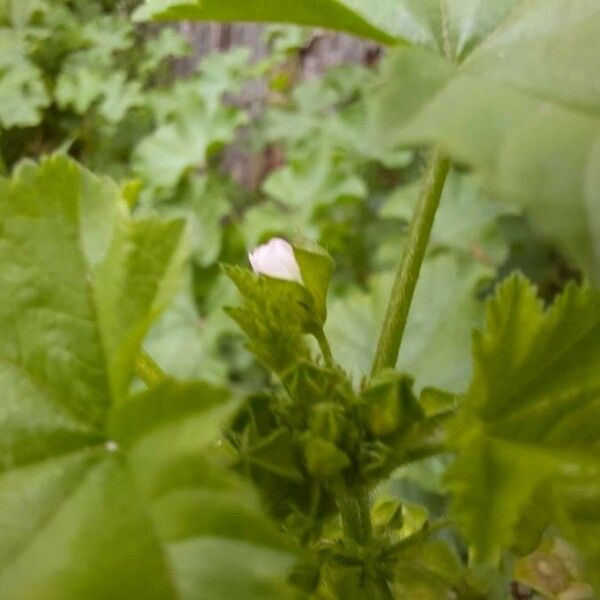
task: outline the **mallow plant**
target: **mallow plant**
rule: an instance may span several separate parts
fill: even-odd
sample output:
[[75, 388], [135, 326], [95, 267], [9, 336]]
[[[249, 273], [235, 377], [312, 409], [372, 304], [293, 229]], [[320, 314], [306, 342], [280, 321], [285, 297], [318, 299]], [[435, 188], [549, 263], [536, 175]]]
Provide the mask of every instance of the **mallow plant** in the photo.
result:
[[[121, 188], [60, 155], [20, 166], [0, 184], [0, 595], [10, 600], [151, 599], [202, 600], [468, 598], [592, 598], [600, 589], [600, 298], [598, 288], [598, 207], [600, 200], [599, 111], [600, 6], [596, 0], [422, 0], [240, 2], [236, 0], [148, 0], [138, 17], [288, 21], [349, 31], [395, 47], [369, 109], [364, 142], [393, 149], [419, 145], [429, 157], [370, 368], [358, 381], [346, 373], [326, 332], [328, 289], [336, 267], [326, 250], [305, 239], [275, 239], [249, 252], [249, 265], [222, 265], [240, 295], [227, 312], [247, 336], [247, 347], [273, 376], [263, 388], [251, 391], [199, 381], [178, 381], [166, 375], [144, 350], [145, 334], [176, 291], [186, 259], [185, 228], [179, 220], [132, 214]], [[462, 392], [414, 385], [412, 375], [396, 368], [429, 237], [450, 171], [474, 170], [499, 201], [516, 203], [528, 211], [536, 230], [559, 243], [585, 276], [581, 284], [571, 283], [548, 305], [538, 298], [536, 287], [515, 272], [489, 291], [484, 325], [473, 334], [471, 380]]]

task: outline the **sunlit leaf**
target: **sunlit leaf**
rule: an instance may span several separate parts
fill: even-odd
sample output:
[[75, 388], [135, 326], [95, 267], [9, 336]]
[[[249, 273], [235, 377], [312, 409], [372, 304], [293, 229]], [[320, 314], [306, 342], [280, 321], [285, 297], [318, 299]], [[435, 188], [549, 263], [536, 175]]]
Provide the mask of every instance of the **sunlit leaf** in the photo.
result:
[[0, 363], [0, 597], [63, 600], [130, 598], [210, 600], [230, 598], [244, 588], [247, 598], [264, 600], [287, 597], [282, 577], [290, 566], [291, 554], [259, 512], [255, 496], [221, 466], [207, 462], [203, 450], [215, 444], [223, 426], [239, 407], [239, 399], [230, 391], [201, 382], [183, 384], [167, 379], [151, 390], [133, 396], [127, 395], [134, 362], [145, 332], [173, 292], [181, 261], [181, 222], [155, 219], [132, 220], [116, 184], [97, 178], [62, 156], [23, 165], [10, 180], [0, 180]]
[[7, 129], [14, 126], [28, 126], [37, 125], [41, 119], [41, 111], [51, 102], [43, 80], [40, 70], [29, 62], [23, 62], [4, 71], [0, 68], [0, 124]]

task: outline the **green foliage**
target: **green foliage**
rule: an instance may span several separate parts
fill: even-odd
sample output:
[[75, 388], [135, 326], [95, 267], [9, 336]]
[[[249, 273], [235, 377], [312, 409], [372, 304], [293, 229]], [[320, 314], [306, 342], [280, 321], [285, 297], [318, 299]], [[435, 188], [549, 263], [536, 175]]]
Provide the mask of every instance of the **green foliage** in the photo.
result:
[[301, 335], [309, 328], [310, 314], [307, 308], [311, 300], [304, 287], [295, 282], [276, 279], [265, 276], [257, 276], [241, 268], [226, 267], [225, 272], [234, 282], [244, 297], [244, 306], [237, 308], [227, 310], [250, 338], [250, 349], [271, 369], [276, 373], [282, 373], [296, 362], [308, 356], [308, 349]]
[[[594, 31], [597, 8], [590, 3], [581, 5], [568, 23], [550, 19], [547, 12], [559, 14], [563, 5], [559, 2], [549, 9], [540, 3], [530, 2], [527, 8], [511, 10], [513, 3], [499, 4], [487, 12], [473, 13], [472, 30], [454, 31], [452, 18], [465, 7], [450, 2], [448, 18], [442, 19], [442, 50], [447, 57], [459, 62], [488, 31], [494, 30], [493, 35], [460, 66], [451, 66], [420, 49], [397, 51], [394, 76], [390, 78], [391, 68], [383, 75], [387, 89], [368, 106], [377, 129], [392, 131], [393, 138], [382, 136], [391, 145], [439, 140], [460, 160], [479, 167], [487, 185], [501, 196], [527, 200], [534, 198], [541, 207], [542, 231], [566, 242], [566, 248], [593, 273], [594, 269], [589, 257], [594, 255], [593, 246], [579, 243], [587, 233], [587, 225], [575, 218], [566, 219], [557, 207], [566, 203], [567, 194], [582, 188], [573, 178], [571, 186], [564, 183], [571, 173], [578, 178], [583, 169], [576, 162], [590, 144], [561, 145], [559, 157], [555, 146], [542, 144], [548, 151], [532, 152], [535, 143], [539, 147], [542, 129], [546, 140], [551, 138], [570, 139], [558, 132], [577, 131], [575, 120], [568, 126], [553, 114], [543, 115], [536, 133], [522, 127], [517, 133], [528, 138], [516, 137], [510, 154], [499, 154], [506, 163], [496, 162], [498, 154], [505, 151], [505, 140], [516, 129], [512, 120], [520, 114], [523, 120], [536, 111], [534, 103], [548, 102], [556, 104], [559, 111], [566, 102], [571, 114], [579, 110], [587, 116], [589, 107], [585, 105], [586, 88], [595, 78], [584, 70], [592, 65], [578, 32], [583, 27], [582, 33]], [[587, 292], [576, 293], [569, 287], [563, 299], [559, 300], [546, 320], [557, 322], [546, 326], [561, 332], [560, 343], [556, 333], [531, 333], [528, 340], [528, 328], [537, 328], [536, 310], [540, 315], [539, 301], [530, 304], [524, 314], [514, 320], [513, 330], [497, 343], [501, 356], [490, 351], [488, 388], [496, 395], [496, 402], [517, 402], [520, 411], [513, 421], [499, 405], [493, 414], [478, 415], [486, 424], [485, 431], [472, 422], [477, 420], [469, 411], [470, 402], [475, 404], [474, 413], [483, 409], [476, 404], [490, 402], [491, 399], [480, 400], [474, 383], [467, 395], [453, 431], [462, 443], [457, 442], [460, 453], [451, 478], [459, 518], [468, 523], [466, 531], [480, 559], [499, 559], [499, 551], [513, 543], [512, 530], [538, 486], [562, 473], [565, 482], [552, 481], [557, 490], [550, 492], [557, 502], [550, 521], [561, 525], [565, 536], [583, 535], [578, 526], [583, 518], [590, 529], [590, 536], [578, 540], [592, 566], [587, 570], [594, 572], [597, 549], [591, 540], [596, 538], [592, 504], [597, 503], [593, 481], [597, 476], [597, 466], [569, 454], [568, 460], [545, 456], [548, 449], [535, 432], [549, 429], [557, 435], [561, 428], [559, 416], [577, 407], [577, 401], [593, 403], [593, 381], [580, 367], [582, 361], [590, 361], [588, 369], [593, 369], [593, 352], [581, 339], [582, 333], [593, 335], [581, 314], [569, 301], [581, 306]], [[384, 391], [369, 400], [368, 422], [372, 431], [385, 433], [399, 415], [397, 406]], [[570, 30], [568, 52], [552, 64], [541, 53], [558, 29], [563, 35]], [[472, 212], [474, 223], [464, 228], [472, 236], [480, 226], [481, 237], [487, 236], [486, 224], [494, 221], [503, 211], [476, 214], [465, 192], [456, 194]], [[540, 364], [554, 364], [559, 358], [561, 362], [555, 376], [568, 378], [563, 383], [565, 390], [551, 377], [541, 374], [543, 386], [537, 404], [531, 372], [540, 374]], [[290, 168], [275, 179], [271, 179], [265, 189], [283, 199], [293, 195], [292, 172]], [[451, 228], [445, 227], [440, 242], [441, 247], [463, 255], [472, 248], [459, 232], [453, 239]], [[576, 325], [573, 336], [581, 348], [576, 358], [562, 356], [566, 323]], [[477, 245], [474, 254], [491, 266], [504, 256], [501, 246], [499, 255], [492, 244], [489, 256], [485, 249], [491, 240], [484, 238], [484, 245]], [[573, 73], [582, 73], [582, 86], [571, 88], [572, 98], [565, 98], [565, 86], [560, 84], [561, 78]], [[518, 361], [521, 350], [514, 342], [520, 335], [526, 339], [520, 344], [531, 354], [515, 372], [510, 371], [511, 361]], [[328, 446], [320, 443], [313, 452], [328, 457], [332, 465], [348, 464], [328, 450]], [[403, 125], [398, 131], [389, 128], [391, 110], [398, 113], [398, 104]], [[519, 377], [524, 377], [527, 395], [519, 402], [514, 399], [515, 387], [519, 388]], [[496, 419], [510, 429], [497, 436], [489, 430]], [[593, 427], [587, 440], [577, 442], [577, 447], [589, 449], [596, 439]], [[565, 432], [556, 442], [555, 451], [570, 446]], [[448, 353], [455, 356], [456, 334], [449, 338]], [[362, 344], [362, 361], [370, 362], [364, 348], [366, 335], [357, 336]], [[528, 415], [537, 425], [527, 427], [517, 424]], [[521, 71], [516, 73], [505, 66], [519, 61]], [[440, 308], [424, 310], [424, 315], [441, 314]], [[579, 474], [564, 477], [568, 464]], [[564, 314], [578, 314], [577, 320], [565, 322]], [[490, 480], [498, 482], [491, 493], [495, 500], [490, 504]], [[530, 32], [529, 37], [512, 35], [515, 30]], [[522, 413], [524, 402], [531, 407], [532, 415]], [[570, 364], [579, 366], [572, 375], [566, 375]], [[546, 180], [542, 185], [532, 174], [542, 174]], [[587, 125], [586, 132], [592, 140], [595, 129]], [[444, 125], [452, 119], [454, 105], [457, 113], [454, 124]], [[482, 377], [476, 360], [475, 381]], [[463, 340], [472, 325], [471, 321], [465, 324]], [[548, 174], [561, 180], [548, 184]], [[581, 381], [584, 389], [573, 388], [574, 382]], [[426, 351], [440, 347], [439, 343], [426, 346]], [[550, 390], [557, 396], [554, 403], [549, 401]], [[588, 414], [589, 421], [596, 422], [599, 416]], [[518, 299], [509, 305], [518, 312]], [[519, 53], [526, 53], [527, 60], [519, 60]], [[590, 313], [593, 324], [594, 306], [591, 302]], [[331, 192], [336, 187], [328, 183], [326, 189]], [[507, 93], [501, 88], [501, 84], [511, 88]], [[482, 109], [476, 111], [473, 97]], [[440, 106], [439, 118], [432, 112]], [[471, 113], [465, 120], [465, 105]], [[581, 146], [583, 151], [572, 152], [576, 146]], [[526, 442], [534, 448], [520, 448]], [[538, 222], [538, 214], [533, 210], [534, 221]], [[518, 169], [519, 179], [510, 171]], [[403, 217], [402, 211], [390, 214]], [[509, 387], [504, 392], [500, 382]], [[552, 210], [546, 208], [553, 199]], [[585, 194], [589, 194], [590, 186], [586, 186]], [[495, 111], [497, 106], [506, 113]], [[557, 359], [552, 352], [560, 352]], [[570, 502], [578, 507], [571, 509]], [[552, 359], [544, 358], [546, 352]], [[587, 195], [582, 202], [589, 202]], [[461, 379], [466, 380], [464, 370]]]
[[[430, 253], [452, 252], [465, 259], [473, 259], [490, 268], [497, 267], [506, 259], [509, 249], [507, 240], [498, 226], [500, 218], [517, 213], [515, 208], [501, 203], [485, 192], [479, 180], [471, 175], [461, 175], [452, 171], [448, 176], [430, 240]], [[409, 221], [412, 215], [418, 194], [418, 181], [411, 185], [402, 186], [393, 191], [385, 201], [379, 213], [382, 218]]]
[[[472, 260], [444, 254], [431, 257], [425, 262], [415, 297], [414, 308], [408, 322], [398, 367], [415, 375], [418, 387], [435, 386], [455, 392], [464, 391], [470, 376], [470, 335], [472, 328], [480, 323], [483, 313], [483, 303], [479, 295], [490, 278], [490, 269]], [[391, 289], [392, 279], [390, 274], [377, 276], [371, 281], [367, 292], [355, 290], [347, 296], [333, 301], [330, 308], [330, 319], [326, 329], [336, 355], [343, 365], [358, 379], [369, 372], [375, 350], [377, 332], [383, 320], [387, 300]]]
[[0, 114], [0, 120], [7, 128], [16, 125], [21, 126], [35, 125], [38, 121], [40, 110], [48, 105], [48, 97], [39, 72], [36, 67], [27, 62], [23, 61], [23, 63], [14, 65], [5, 71], [0, 82], [0, 104], [2, 108]]
[[227, 366], [213, 350], [221, 336], [232, 329], [229, 319], [217, 308], [209, 320], [202, 319], [199, 315], [192, 291], [191, 278], [188, 273], [184, 283], [174, 300], [162, 316], [152, 327], [145, 342], [145, 348], [164, 370], [172, 376], [182, 379], [200, 378], [218, 383], [227, 380]]
[[311, 243], [307, 240], [296, 240], [293, 246], [294, 255], [299, 267], [302, 277], [304, 285], [313, 299], [315, 318], [320, 327], [324, 324], [327, 315], [326, 300], [331, 277], [334, 270], [334, 265], [333, 261], [327, 252], [316, 244]]
[[387, 0], [378, 0], [372, 10], [368, 11], [358, 2], [347, 0], [342, 2], [330, 0], [314, 0], [300, 4], [290, 1], [284, 3], [254, 2], [196, 2], [187, 2], [183, 0], [151, 0], [137, 12], [137, 19], [184, 19], [234, 21], [288, 22], [308, 26], [323, 26], [373, 38], [385, 42], [393, 41], [395, 36], [389, 26], [395, 24], [388, 19], [393, 12], [393, 4]]
[[[251, 494], [205, 454], [240, 401], [230, 391], [199, 382], [186, 384], [167, 379], [151, 390], [130, 396], [128, 392], [142, 336], [174, 290], [173, 279], [181, 265], [181, 223], [153, 218], [132, 220], [116, 187], [108, 180], [98, 179], [65, 158], [56, 157], [36, 166], [26, 164], [0, 186], [0, 278], [2, 282], [2, 373], [3, 405], [0, 422], [0, 498], [2, 518], [0, 595], [7, 598], [44, 597], [49, 598], [226, 598], [243, 590], [247, 598], [281, 597], [286, 592], [274, 573], [287, 570], [291, 556], [257, 511]], [[235, 554], [244, 557], [233, 570], [227, 560]]]
[[[331, 257], [316, 244], [301, 240], [293, 245], [293, 250], [303, 282], [290, 281], [259, 274], [255, 275], [242, 268], [225, 267], [225, 272], [242, 294], [245, 303], [242, 307], [228, 308], [228, 312], [250, 338], [250, 348], [270, 370], [281, 375], [309, 356], [309, 349], [302, 337], [305, 333], [312, 333], [320, 343], [323, 339], [322, 328], [326, 318], [326, 299], [329, 283], [334, 266]], [[322, 346], [325, 360], [330, 361], [328, 348]]]
[[[124, 393], [132, 372], [137, 347], [149, 325], [173, 290], [173, 279], [183, 263], [180, 250], [181, 222], [151, 219], [131, 220], [116, 187], [108, 180], [97, 179], [68, 160], [59, 157], [45, 161], [39, 168], [27, 163], [18, 169], [13, 179], [1, 183], [5, 274], [2, 287], [7, 350], [7, 360], [16, 360], [25, 367], [31, 361], [34, 377], [55, 379], [59, 388], [58, 395], [74, 403], [76, 412], [96, 413], [106, 398], [94, 391], [95, 383], [105, 380], [116, 399]], [[49, 339], [59, 351], [38, 362]], [[71, 364], [79, 365], [82, 378], [65, 375]], [[105, 352], [106, 371], [92, 367]], [[30, 348], [19, 350], [11, 346], [16, 339], [22, 339]], [[71, 399], [73, 393], [82, 400]]]
[[[206, 164], [209, 154], [219, 147], [233, 140], [237, 128], [246, 122], [246, 115], [237, 108], [225, 108], [220, 104], [224, 92], [235, 93], [241, 82], [241, 76], [235, 77], [243, 65], [247, 65], [248, 55], [243, 49], [226, 57], [215, 55], [203, 63], [202, 71], [196, 78], [175, 83], [171, 90], [158, 92], [154, 98], [152, 106], [161, 124], [150, 134], [141, 141], [134, 154], [133, 161], [135, 172], [154, 190], [172, 190], [183, 178], [186, 172]], [[215, 81], [215, 72], [219, 75]]]
[[[378, 135], [374, 138], [389, 146], [438, 142], [456, 159], [478, 168], [493, 191], [528, 208], [542, 233], [560, 241], [572, 257], [585, 267], [592, 276], [597, 277], [594, 207], [598, 198], [597, 107], [597, 64], [600, 17], [596, 0], [578, 3], [576, 7], [566, 0], [531, 0], [519, 3], [514, 0], [497, 0], [485, 3], [461, 0], [426, 2], [379, 3], [369, 9], [368, 19], [399, 38], [427, 48], [401, 48], [383, 76], [383, 85], [391, 89], [373, 98], [373, 129]], [[141, 11], [141, 15], [177, 18], [273, 20], [338, 28], [369, 36], [373, 31], [358, 28], [331, 9], [350, 9], [362, 14], [358, 3], [337, 4], [324, 1], [292, 6], [245, 2], [230, 5], [187, 2], [180, 0], [151, 0]]]
[[[389, 600], [404, 598], [505, 599], [516, 580], [550, 599], [600, 590], [598, 404], [600, 296], [592, 284], [564, 284], [582, 269], [595, 281], [596, 263], [598, 52], [600, 13], [594, 0], [446, 0], [263, 2], [148, 0], [137, 17], [281, 21], [339, 29], [394, 45], [375, 68], [348, 64], [302, 82], [305, 29], [268, 29], [269, 56], [253, 64], [245, 48], [206, 56], [196, 68], [189, 64], [190, 47], [173, 27], [134, 25], [127, 14], [137, 2], [0, 0], [0, 450], [0, 598], [115, 598]], [[426, 144], [438, 144], [454, 159], [429, 241], [396, 368], [370, 374], [377, 334], [382, 326], [394, 268], [403, 251], [415, 256], [408, 230], [422, 183]], [[291, 239], [300, 278], [290, 281], [248, 271], [247, 251], [275, 235]], [[257, 77], [265, 94], [260, 115], [242, 92]], [[240, 153], [258, 165], [247, 180], [228, 165]], [[506, 273], [520, 267], [542, 282], [542, 288], [517, 275], [492, 288]], [[118, 180], [94, 176], [64, 154]], [[532, 237], [527, 218], [545, 241]], [[184, 65], [188, 76], [173, 76]]]
[[[600, 15], [596, 1], [582, 2], [575, 6], [563, 0], [522, 2], [463, 63], [451, 70], [442, 66], [438, 57], [424, 55], [421, 50], [405, 49], [398, 51], [393, 78], [387, 78], [388, 98], [375, 99], [379, 123], [378, 130], [387, 135], [388, 144], [438, 141], [458, 160], [476, 167], [499, 196], [515, 201], [527, 208], [540, 232], [560, 242], [569, 253], [592, 277], [597, 278], [595, 213], [600, 187], [597, 175], [600, 171], [597, 147], [598, 125], [598, 72], [595, 58], [599, 51]], [[405, 96], [415, 108], [399, 128], [389, 128], [389, 121], [397, 112], [397, 105]], [[425, 69], [414, 69], [416, 64], [425, 64]]]
[[[191, 48], [173, 29], [166, 28], [154, 35], [145, 34], [130, 23], [125, 12], [112, 11], [98, 3], [86, 0], [73, 6], [66, 2], [41, 0], [28, 11], [18, 9], [16, 0], [10, 0], [5, 11], [0, 50], [0, 96], [4, 99], [0, 115], [0, 149], [12, 166], [23, 156], [66, 148], [85, 163], [112, 175], [138, 176], [147, 192], [159, 190], [165, 199], [173, 199], [176, 187], [188, 172], [206, 165], [209, 156], [233, 138], [236, 128], [247, 120], [243, 110], [220, 105], [222, 94], [235, 92], [250, 73], [240, 71], [249, 58], [244, 50], [207, 58], [200, 71], [184, 82], [174, 82], [168, 70], [172, 59], [189, 55]], [[29, 138], [39, 141], [25, 143], [19, 129], [29, 126]]]
[[[42, 65], [57, 94], [75, 71], [94, 81], [88, 102], [85, 84], [74, 84], [71, 104], [66, 102], [57, 121], [53, 104], [32, 136], [43, 140], [41, 147], [22, 147], [19, 129], [11, 128], [0, 139], [10, 167], [23, 152], [35, 154], [56, 146], [67, 150], [87, 164], [122, 178], [124, 188], [131, 191], [130, 205], [187, 219], [194, 259], [186, 321], [196, 332], [193, 352], [186, 353], [186, 362], [175, 358], [179, 348], [189, 347], [183, 336], [169, 335], [168, 352], [151, 343], [151, 352], [171, 374], [207, 373], [221, 380], [241, 369], [248, 371], [233, 329], [219, 316], [223, 286], [216, 274], [218, 260], [238, 262], [243, 257], [242, 244], [248, 248], [273, 235], [295, 236], [301, 231], [323, 243], [340, 264], [337, 282], [366, 284], [371, 271], [395, 264], [397, 239], [394, 228], [406, 222], [408, 201], [399, 210], [397, 198], [408, 197], [418, 178], [411, 172], [413, 153], [382, 147], [370, 133], [371, 116], [366, 104], [376, 77], [364, 67], [349, 66], [331, 70], [321, 79], [293, 86], [254, 123], [250, 133], [250, 151], [260, 153], [265, 148], [278, 147], [287, 157], [284, 165], [266, 176], [259, 189], [244, 190], [222, 175], [219, 148], [233, 140], [238, 125], [248, 121], [245, 109], [219, 101], [236, 94], [243, 82], [260, 72], [275, 72], [290, 59], [290, 45], [257, 67], [249, 67], [244, 49], [207, 57], [192, 76], [184, 81], [171, 81], [164, 62], [172, 53], [186, 54], [186, 43], [169, 28], [149, 37], [132, 28], [123, 16], [90, 9], [95, 17], [80, 27], [89, 13], [85, 1], [78, 10], [37, 12], [34, 19], [43, 19], [53, 40], [63, 39], [66, 24], [83, 33], [58, 60]], [[117, 109], [104, 114], [105, 95], [116, 72], [124, 86], [142, 88], [141, 103], [130, 106], [115, 124]], [[411, 185], [395, 189], [399, 171], [406, 169]], [[464, 208], [475, 206], [466, 191], [458, 193]], [[390, 184], [381, 185], [381, 171], [393, 170]], [[503, 252], [489, 247], [494, 259]], [[450, 209], [450, 221], [457, 211]], [[127, 99], [120, 91], [115, 97]]]
[[597, 383], [598, 365], [597, 330], [600, 319], [600, 298], [595, 290], [570, 286], [546, 311], [531, 285], [516, 275], [501, 285], [488, 305], [485, 330], [476, 335], [474, 343], [475, 370], [469, 391], [462, 401], [458, 417], [451, 429], [451, 440], [459, 454], [450, 474], [455, 514], [459, 518], [479, 560], [497, 561], [501, 550], [518, 538], [517, 522], [538, 488], [543, 487], [544, 505], [549, 521], [558, 525], [565, 536], [572, 539], [587, 557], [587, 572], [594, 582], [598, 572], [597, 513], [599, 470], [597, 451]]
[[[456, 392], [464, 391], [470, 378], [470, 335], [473, 328], [480, 324], [483, 314], [482, 293], [493, 278], [497, 267], [504, 261], [508, 252], [508, 244], [501, 234], [497, 223], [511, 210], [483, 194], [479, 183], [471, 177], [451, 173], [445, 188], [431, 237], [428, 256], [424, 261], [397, 368], [413, 374], [419, 387], [433, 386]], [[369, 374], [376, 344], [376, 336], [383, 320], [392, 282], [392, 273], [383, 273], [370, 278], [368, 292], [356, 289], [344, 297], [331, 299], [330, 318], [326, 328], [336, 357], [355, 378]], [[399, 187], [387, 196], [379, 211], [380, 217], [396, 224], [399, 228], [411, 218], [416, 198], [416, 184]], [[393, 239], [379, 247], [380, 259], [386, 260], [388, 255], [392, 257], [397, 253], [398, 239]]]
[[[315, 553], [325, 544], [329, 549], [316, 566], [308, 590], [317, 597], [338, 597], [342, 592], [369, 598], [373, 587], [383, 586], [397, 559], [394, 546], [399, 536], [409, 535], [402, 521], [389, 516], [386, 523], [399, 531], [392, 536], [386, 525], [373, 534], [367, 509], [353, 495], [383, 479], [399, 465], [428, 454], [441, 422], [438, 416], [428, 418], [413, 393], [411, 379], [391, 371], [383, 373], [357, 394], [347, 376], [325, 351], [321, 358], [307, 343], [303, 335], [315, 329], [304, 327], [306, 313], [302, 291], [309, 293], [300, 283], [254, 275], [241, 269], [227, 268], [226, 272], [235, 282], [242, 295], [243, 306], [229, 310], [250, 338], [248, 346], [278, 377], [281, 385], [272, 393], [253, 396], [234, 424], [229, 438], [239, 454], [239, 467], [248, 473], [262, 492], [269, 511], [283, 523], [286, 530]], [[356, 576], [342, 585], [343, 561], [349, 561]], [[334, 520], [336, 509], [340, 510], [344, 536], [327, 534], [328, 530], [340, 528]], [[410, 520], [405, 526], [415, 532], [426, 526], [426, 515], [415, 528]], [[381, 518], [383, 507], [373, 509]]]
[[437, 0], [402, 0], [398, 2], [379, 0], [370, 3], [368, 7], [356, 0], [345, 0], [336, 2], [329, 0], [314, 0], [300, 4], [293, 2], [280, 3], [256, 2], [200, 2], [196, 0], [147, 0], [146, 5], [137, 12], [138, 19], [181, 19], [235, 21], [268, 21], [293, 23], [341, 30], [386, 43], [406, 42], [434, 47], [454, 57], [462, 57], [504, 17], [517, 4], [516, 0], [494, 0], [483, 7], [480, 2], [472, 0], [451, 0], [441, 3]]

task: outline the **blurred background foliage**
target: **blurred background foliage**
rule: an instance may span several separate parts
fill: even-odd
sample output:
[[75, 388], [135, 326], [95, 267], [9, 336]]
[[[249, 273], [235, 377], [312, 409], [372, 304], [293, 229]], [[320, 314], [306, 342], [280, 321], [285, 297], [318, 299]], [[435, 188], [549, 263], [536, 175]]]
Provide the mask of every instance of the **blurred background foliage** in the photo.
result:
[[[182, 216], [187, 220], [191, 254], [186, 285], [147, 338], [144, 346], [161, 367], [173, 376], [239, 384], [253, 391], [270, 382], [265, 369], [243, 349], [243, 336], [222, 308], [234, 302], [235, 291], [220, 269], [220, 262], [245, 264], [248, 250], [273, 236], [306, 235], [323, 245], [336, 260], [326, 331], [338, 360], [357, 382], [368, 373], [393, 276], [418, 190], [425, 159], [419, 150], [399, 151], [373, 135], [372, 121], [395, 53], [370, 44], [335, 66], [313, 68], [310, 62], [329, 35], [290, 26], [255, 28], [262, 51], [220, 41], [200, 58], [184, 26], [133, 25], [129, 17], [138, 2], [107, 0], [0, 0], [0, 175], [8, 175], [19, 163], [56, 152], [69, 154], [94, 171], [115, 178], [135, 212]], [[484, 300], [498, 280], [517, 268], [538, 284], [543, 300], [550, 301], [578, 272], [551, 242], [536, 236], [525, 213], [489, 194], [476, 176], [457, 167], [448, 179], [418, 286], [398, 367], [414, 375], [417, 389], [434, 388], [463, 393], [471, 375], [471, 331], [483, 321]], [[405, 502], [404, 522], [423, 522], [425, 514], [442, 515], [447, 500], [441, 478], [447, 462], [443, 457], [395, 475], [378, 490], [383, 513], [389, 498]], [[521, 580], [538, 589], [543, 588], [528, 562], [520, 563]], [[363, 43], [347, 38], [350, 47]]]
[[[232, 289], [220, 272], [219, 262], [245, 263], [248, 249], [275, 235], [290, 237], [300, 233], [319, 241], [337, 261], [327, 329], [338, 358], [357, 381], [367, 372], [393, 273], [418, 189], [424, 159], [419, 151], [399, 151], [373, 136], [372, 119], [393, 54], [371, 44], [351, 53], [353, 60], [326, 68], [309, 65], [327, 35], [290, 26], [253, 29], [263, 51], [220, 41], [199, 60], [184, 27], [133, 25], [129, 17], [138, 2], [106, 0], [0, 0], [0, 170], [7, 174], [20, 162], [54, 152], [68, 153], [93, 170], [116, 178], [137, 213], [155, 212], [186, 217], [192, 253], [187, 286], [150, 334], [145, 347], [167, 372], [179, 377], [204, 377], [218, 381], [231, 380], [252, 388], [266, 381], [266, 372], [243, 351], [240, 334], [221, 308], [232, 301]], [[487, 194], [475, 176], [456, 170], [447, 185], [409, 323], [399, 367], [415, 374], [417, 387], [437, 386], [461, 393], [470, 375], [470, 331], [481, 322], [484, 298], [496, 280], [513, 269], [520, 269], [538, 284], [545, 299], [550, 300], [576, 272], [553, 245], [533, 235], [525, 214]], [[362, 42], [348, 38], [345, 43], [356, 50]]]

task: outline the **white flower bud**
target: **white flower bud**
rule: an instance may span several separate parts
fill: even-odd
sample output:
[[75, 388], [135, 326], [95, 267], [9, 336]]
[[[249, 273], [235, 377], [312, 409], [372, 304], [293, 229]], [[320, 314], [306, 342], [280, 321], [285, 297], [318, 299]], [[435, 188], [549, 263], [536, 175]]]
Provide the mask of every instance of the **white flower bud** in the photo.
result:
[[258, 246], [254, 251], [249, 254], [249, 258], [252, 268], [255, 273], [269, 276], [274, 278], [293, 281], [296, 281], [302, 284], [303, 282], [299, 266], [296, 260], [292, 246], [286, 240], [279, 238], [273, 238], [265, 244]]

